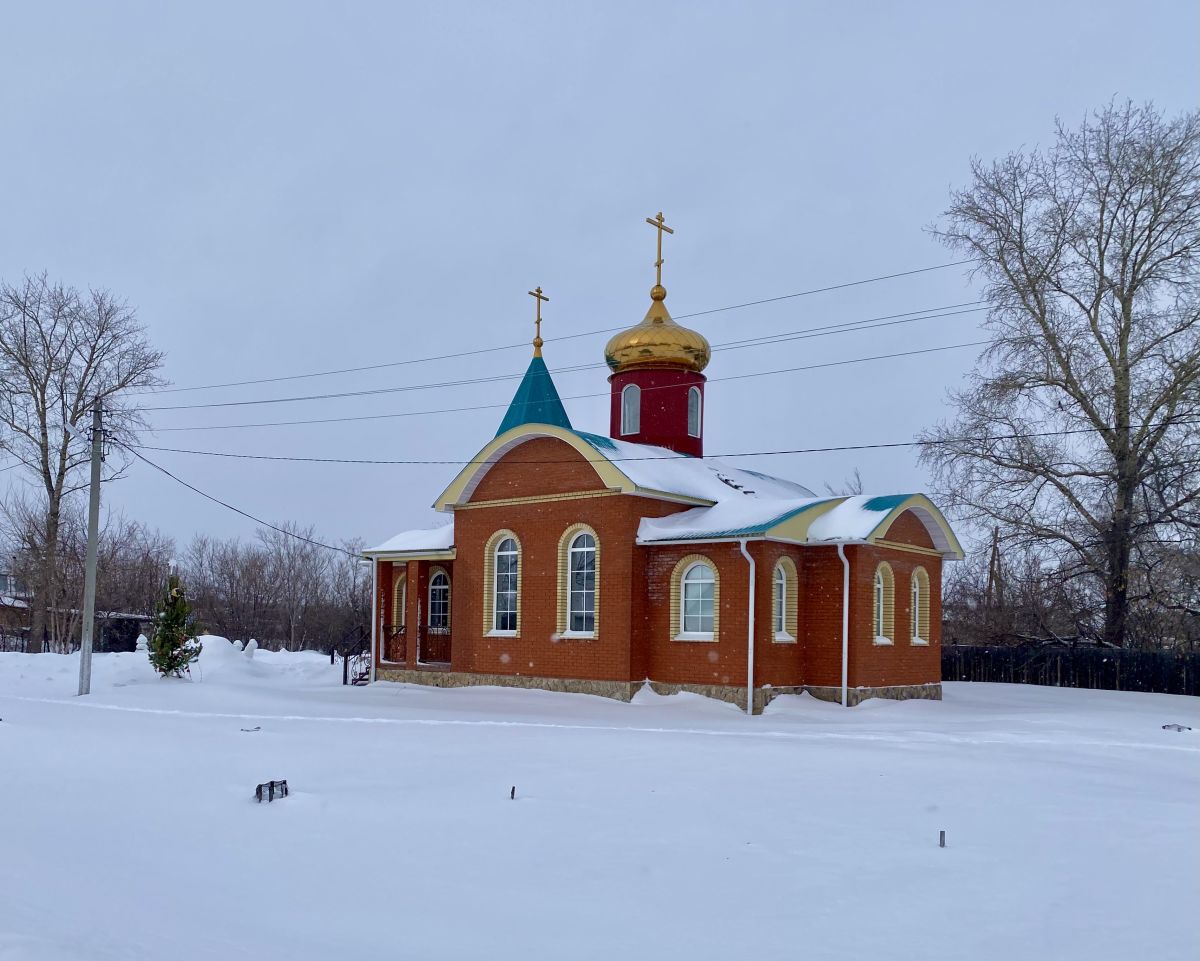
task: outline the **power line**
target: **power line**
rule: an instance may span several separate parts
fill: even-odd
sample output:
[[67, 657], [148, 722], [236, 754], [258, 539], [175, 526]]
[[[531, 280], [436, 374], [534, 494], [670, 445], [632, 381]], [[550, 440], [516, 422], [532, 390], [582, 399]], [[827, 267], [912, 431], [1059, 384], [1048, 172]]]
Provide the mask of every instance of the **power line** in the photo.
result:
[[[183, 431], [242, 429], [263, 427], [294, 426], [365, 421], [497, 409], [505, 409], [511, 405], [507, 403], [496, 403], [452, 408], [333, 418], [323, 418], [275, 422], [263, 422], [247, 424], [154, 428], [151, 433]], [[885, 359], [899, 358], [983, 345], [991, 341], [977, 341], [894, 353], [827, 362], [777, 370], [756, 372], [709, 379], [708, 384], [786, 373], [793, 373]], [[609, 391], [563, 396], [564, 401], [609, 396]], [[655, 387], [642, 387], [642, 393], [663, 389], [671, 389], [676, 385], [664, 385]]]
[[[938, 319], [983, 311], [989, 308], [976, 302], [888, 315], [738, 340], [715, 345], [715, 349], [739, 349], [844, 333], [849, 333], [930, 319]], [[145, 407], [139, 409], [146, 412], [250, 406], [338, 399], [490, 383], [520, 379], [526, 375], [523, 371], [436, 382], [322, 394], [247, 400]], [[544, 376], [605, 368], [605, 363], [587, 363], [558, 368]]]
[[[873, 450], [929, 446], [945, 443], [970, 443], [989, 444], [1005, 441], [1085, 434], [1114, 429], [1107, 426], [1020, 433], [996, 436], [968, 436], [939, 440], [918, 440], [791, 449], [748, 451], [703, 455], [703, 460]], [[414, 460], [331, 458], [232, 453], [138, 445], [132, 445], [138, 449], [229, 458], [272, 461], [390, 466], [465, 466], [488, 464], [487, 460]], [[676, 460], [681, 455], [649, 455], [637, 457], [600, 457], [590, 463]], [[551, 460], [522, 461], [523, 464], [546, 465], [573, 463], [577, 460]], [[1152, 428], [1168, 424], [1194, 424], [1200, 421], [1176, 420], [1147, 425]]]
[[[245, 386], [362, 372], [490, 353], [497, 351], [529, 347], [529, 340], [490, 347], [376, 364], [264, 378], [137, 392], [132, 394], [164, 394]], [[676, 319], [685, 319], [823, 293], [960, 266], [975, 261], [971, 258], [954, 262], [874, 277], [748, 302], [677, 315]], [[547, 343], [583, 338], [626, 329], [625, 325], [548, 338]]]
[[277, 526], [230, 504], [191, 485], [160, 465], [148, 459], [127, 443], [119, 444], [140, 460], [164, 474], [176, 482], [208, 500], [279, 533], [307, 543], [357, 559], [360, 555], [342, 548], [320, 542]]

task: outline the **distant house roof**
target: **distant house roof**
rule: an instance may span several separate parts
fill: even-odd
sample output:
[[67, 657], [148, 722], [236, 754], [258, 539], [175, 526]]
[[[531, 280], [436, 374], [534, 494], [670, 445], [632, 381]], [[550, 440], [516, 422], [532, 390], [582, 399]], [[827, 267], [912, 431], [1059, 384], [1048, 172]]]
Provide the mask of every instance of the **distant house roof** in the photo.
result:
[[570, 421], [542, 356], [533, 356], [497, 432], [497, 436], [516, 427], [527, 424], [547, 424], [571, 430]]

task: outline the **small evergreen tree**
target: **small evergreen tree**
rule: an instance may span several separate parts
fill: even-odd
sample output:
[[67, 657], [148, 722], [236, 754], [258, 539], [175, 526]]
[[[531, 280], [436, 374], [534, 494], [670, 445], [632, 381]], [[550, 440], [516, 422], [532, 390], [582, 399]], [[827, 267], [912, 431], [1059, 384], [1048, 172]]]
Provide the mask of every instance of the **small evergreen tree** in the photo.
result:
[[195, 625], [184, 590], [177, 575], [170, 575], [163, 598], [157, 605], [154, 633], [149, 645], [149, 659], [155, 670], [163, 676], [182, 677], [185, 672], [190, 673], [189, 666], [201, 654], [202, 646], [194, 637]]

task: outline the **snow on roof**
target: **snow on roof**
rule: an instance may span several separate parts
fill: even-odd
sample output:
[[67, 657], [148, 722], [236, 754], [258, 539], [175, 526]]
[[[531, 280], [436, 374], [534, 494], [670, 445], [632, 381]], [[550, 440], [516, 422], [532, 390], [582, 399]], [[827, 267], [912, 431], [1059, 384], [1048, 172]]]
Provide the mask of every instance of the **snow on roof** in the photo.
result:
[[896, 511], [911, 510], [924, 525], [938, 551], [949, 557], [962, 557], [962, 551], [953, 534], [935, 507], [923, 495], [893, 494], [802, 498], [788, 500], [765, 498], [740, 500], [730, 496], [710, 507], [701, 507], [660, 518], [643, 518], [639, 524], [638, 543], [651, 543], [769, 537], [797, 543], [871, 542], [887, 534], [881, 527]]
[[404, 553], [441, 551], [448, 550], [453, 547], [453, 523], [430, 529], [421, 529], [402, 532], [382, 544], [364, 551], [365, 554]]
[[811, 498], [791, 500], [756, 498], [737, 499], [729, 497], [711, 507], [701, 507], [660, 518], [643, 518], [639, 524], [638, 541], [644, 543], [659, 541], [692, 540], [705, 540], [763, 535], [772, 527], [817, 505], [828, 503], [830, 498]]
[[640, 488], [720, 503], [728, 499], [797, 499], [814, 497], [813, 492], [800, 484], [758, 472], [737, 468], [721, 460], [697, 458], [652, 445], [637, 444], [579, 431], [572, 432], [610, 461], [635, 484]]
[[846, 498], [843, 502], [813, 521], [809, 529], [809, 539], [815, 541], [847, 541], [867, 539], [892, 510], [912, 495], [897, 494], [880, 496], [858, 495]]

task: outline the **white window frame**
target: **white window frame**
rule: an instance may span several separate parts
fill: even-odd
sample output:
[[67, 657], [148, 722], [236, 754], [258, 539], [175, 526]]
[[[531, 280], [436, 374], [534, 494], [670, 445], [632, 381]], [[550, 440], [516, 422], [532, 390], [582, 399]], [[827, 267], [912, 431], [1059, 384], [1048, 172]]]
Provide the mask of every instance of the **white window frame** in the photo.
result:
[[783, 563], [776, 563], [773, 577], [772, 610], [772, 624], [774, 640], [778, 642], [790, 642], [796, 639], [787, 632], [788, 598], [787, 594], [788, 584], [788, 573]]
[[[675, 640], [696, 641], [714, 641], [714, 632], [711, 628], [707, 630], [688, 630], [687, 596], [689, 584], [710, 584], [712, 588], [708, 601], [710, 608], [708, 619], [715, 627], [716, 619], [716, 572], [709, 563], [698, 561], [689, 566], [683, 573], [680, 579], [679, 633]], [[692, 574], [701, 570], [707, 573], [707, 580], [689, 580]], [[704, 617], [703, 611], [698, 617], [703, 623]]]
[[[688, 391], [687, 420], [688, 436], [699, 438], [702, 433], [702, 394], [698, 386], [691, 386]], [[693, 423], [693, 413], [694, 415], [694, 426]]]
[[640, 385], [630, 383], [621, 389], [621, 435], [632, 435], [640, 433], [641, 393]]
[[877, 568], [874, 577], [874, 632], [876, 639], [884, 637], [886, 589], [885, 579], [881, 568]]
[[887, 621], [886, 603], [887, 599], [887, 585], [882, 564], [875, 571], [873, 592], [874, 598], [874, 615], [873, 622], [874, 634], [873, 643], [878, 646], [892, 646], [895, 642], [884, 633]]
[[[572, 537], [567, 550], [566, 566], [567, 588], [566, 629], [565, 636], [595, 638], [597, 615], [596, 607], [597, 587], [597, 539], [589, 531], [583, 530]], [[577, 553], [582, 554], [588, 552], [592, 554], [592, 586], [590, 590], [584, 589], [580, 591], [575, 589], [573, 576], [574, 568], [573, 558]], [[574, 596], [581, 593], [586, 596], [590, 594], [591, 606], [583, 611], [591, 614], [592, 628], [574, 629], [571, 621], [575, 612], [573, 601]], [[591, 542], [590, 546], [577, 546], [584, 537]]]
[[[513, 535], [505, 535], [497, 544], [493, 552], [492, 598], [492, 622], [490, 634], [496, 636], [516, 636], [519, 625], [520, 557], [520, 547]], [[500, 591], [500, 557], [502, 553], [515, 557], [515, 565], [511, 575], [513, 579], [513, 586], [511, 590]], [[502, 611], [499, 603], [502, 592], [505, 595], [512, 594], [513, 604], [511, 611], [507, 610]], [[506, 615], [511, 613], [513, 625], [512, 629], [499, 627], [501, 613]], [[511, 541], [512, 550], [501, 550]], [[507, 572], [502, 576], [509, 576]]]
[[[444, 570], [439, 569], [430, 578], [428, 590], [428, 606], [429, 628], [443, 628], [448, 630], [450, 626], [451, 600], [451, 588], [449, 576]], [[444, 590], [445, 596], [445, 624], [435, 624], [434, 620], [435, 603], [434, 605], [435, 590], [440, 591]], [[439, 578], [443, 580], [444, 584], [438, 585]]]
[[[921, 596], [922, 592], [922, 578], [928, 578], [928, 574], [921, 568], [916, 568], [911, 575], [911, 601], [912, 605], [911, 628], [911, 643], [915, 646], [928, 646], [930, 642], [921, 632], [922, 616], [927, 620], [930, 616], [929, 610], [922, 610]], [[926, 629], [928, 630], [930, 624], [926, 623]], [[927, 589], [924, 593], [928, 593]]]

